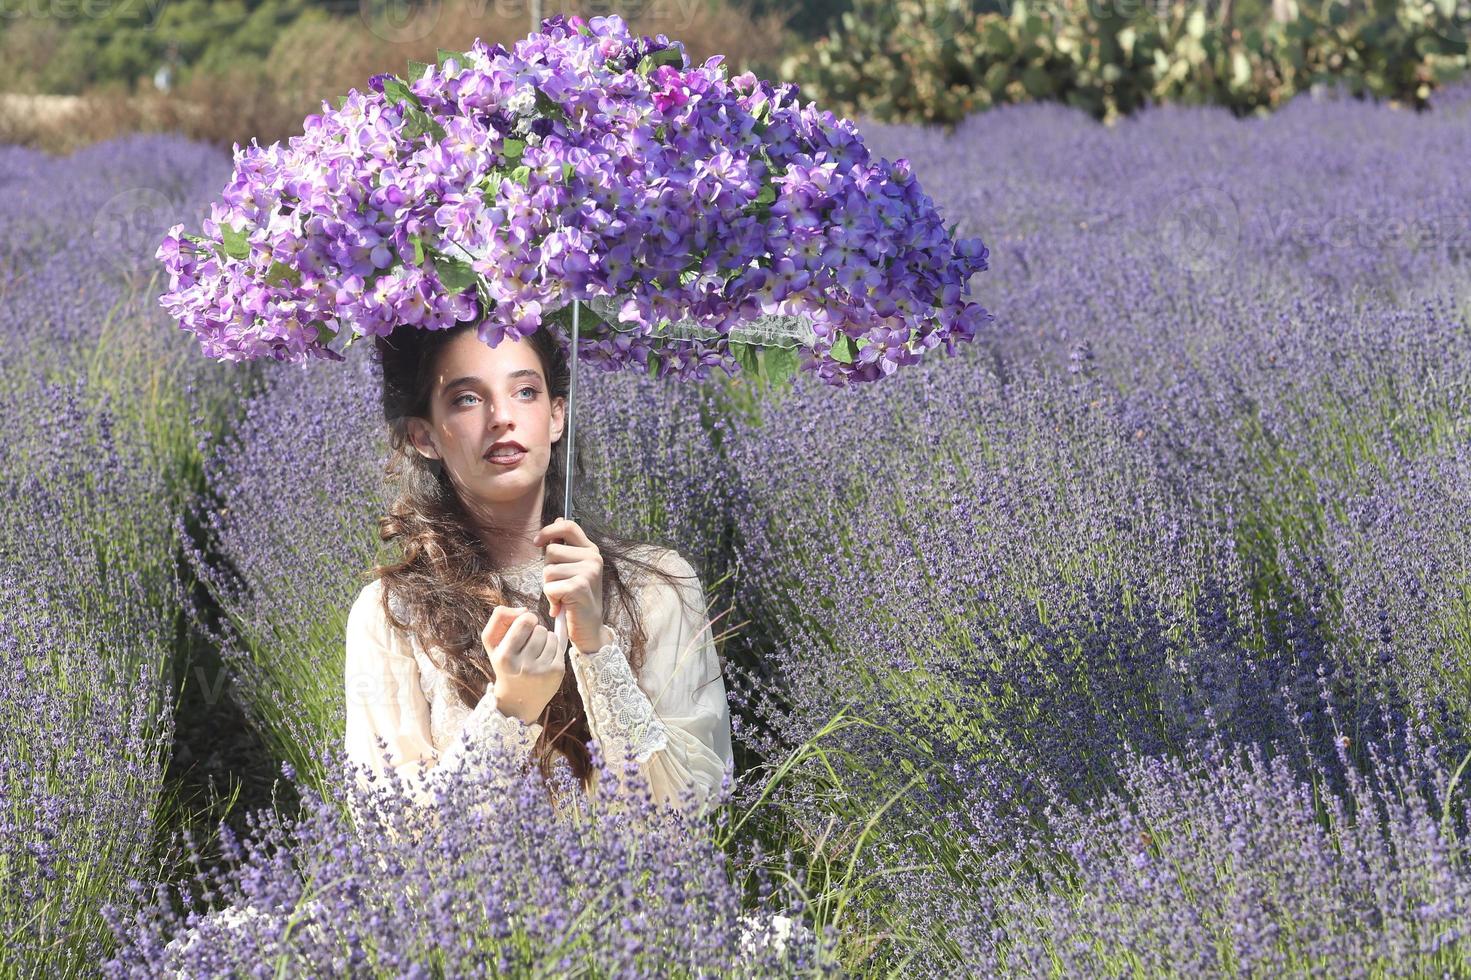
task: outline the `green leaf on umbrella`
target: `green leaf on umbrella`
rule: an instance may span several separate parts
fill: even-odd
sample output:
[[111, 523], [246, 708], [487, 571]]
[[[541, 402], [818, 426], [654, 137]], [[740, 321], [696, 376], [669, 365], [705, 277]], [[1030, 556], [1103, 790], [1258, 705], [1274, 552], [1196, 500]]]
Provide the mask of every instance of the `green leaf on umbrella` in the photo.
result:
[[227, 257], [220, 243], [202, 236], [186, 232], [182, 232], [181, 237], [195, 245], [200, 246], [205, 246], [213, 250], [219, 259], [223, 261]]
[[520, 161], [526, 145], [524, 139], [508, 138], [503, 141], [502, 148], [502, 158], [507, 166], [515, 165]]
[[267, 285], [288, 283], [299, 286], [302, 279], [300, 270], [278, 260], [273, 261], [266, 274], [265, 279]]
[[409, 139], [415, 139], [426, 133], [434, 134], [436, 142], [442, 143], [446, 140], [447, 135], [441, 124], [427, 113], [421, 109], [413, 107], [406, 107], [404, 115], [404, 136]]
[[579, 325], [579, 338], [596, 338], [600, 331], [606, 327], [606, 321], [588, 306], [583, 303]]
[[839, 339], [832, 345], [831, 354], [834, 359], [849, 364], [855, 363], [858, 352], [858, 347], [855, 341], [846, 334], [841, 334]]
[[247, 236], [243, 229], [236, 229], [227, 224], [220, 224], [224, 253], [233, 259], [242, 260], [247, 259], [250, 254], [250, 248]]
[[799, 357], [796, 349], [791, 347], [768, 347], [763, 349], [762, 356], [764, 363], [764, 374], [773, 382], [788, 382], [797, 372], [799, 365]]
[[562, 327], [563, 331], [570, 336], [571, 314], [573, 304], [569, 303], [563, 307], [551, 312], [544, 311], [541, 316], [543, 326], [554, 323]]
[[454, 59], [462, 64], [465, 62], [464, 52], [451, 51], [441, 48], [437, 50], [437, 64], [442, 68], [449, 59]]
[[529, 186], [529, 177], [531, 170], [530, 166], [522, 165], [513, 169], [510, 174], [510, 179], [515, 181], [525, 186]]
[[669, 47], [645, 55], [639, 63], [636, 70], [639, 75], [646, 76], [659, 66], [667, 64], [676, 67], [683, 67], [683, 58], [679, 50]]
[[565, 108], [554, 99], [538, 87], [532, 86], [535, 94], [535, 108], [541, 114], [549, 118], [565, 118]]
[[347, 93], [337, 98], [336, 107], [339, 110], [343, 109], [350, 97]]
[[947, 237], [953, 239], [956, 230], [959, 224], [959, 219], [958, 221], [953, 222], [947, 231]]
[[323, 345], [330, 343], [337, 335], [337, 331], [327, 325], [324, 321], [316, 320], [309, 324], [317, 329], [316, 342]]
[[[579, 339], [595, 338], [605, 321], [592, 310], [586, 303], [582, 303], [578, 311], [577, 334]], [[566, 336], [572, 337], [573, 313], [573, 303], [571, 302], [556, 310], [542, 315], [543, 324], [550, 322], [559, 325]]]
[[411, 79], [422, 79], [430, 65], [427, 63], [414, 60], [408, 61], [408, 73]]
[[760, 376], [760, 364], [755, 345], [740, 341], [729, 341], [729, 347], [735, 359], [740, 366], [743, 374], [749, 374], [755, 376]]
[[469, 263], [431, 249], [430, 253], [433, 259], [435, 273], [448, 291], [457, 293], [476, 284], [477, 275]]
[[495, 206], [501, 182], [505, 179], [505, 175], [497, 171], [490, 171], [486, 177], [488, 185], [482, 194], [482, 200], [488, 206]]
[[651, 350], [648, 355], [647, 368], [647, 372], [650, 377], [657, 377], [658, 371], [663, 360], [663, 356], [660, 352]]
[[383, 94], [390, 104], [406, 103], [415, 108], [422, 108], [417, 96], [411, 91], [407, 83], [400, 79], [390, 78], [383, 82]]
[[576, 165], [570, 162], [564, 162], [562, 165], [562, 179], [564, 183], [570, 183], [572, 178], [576, 171]]

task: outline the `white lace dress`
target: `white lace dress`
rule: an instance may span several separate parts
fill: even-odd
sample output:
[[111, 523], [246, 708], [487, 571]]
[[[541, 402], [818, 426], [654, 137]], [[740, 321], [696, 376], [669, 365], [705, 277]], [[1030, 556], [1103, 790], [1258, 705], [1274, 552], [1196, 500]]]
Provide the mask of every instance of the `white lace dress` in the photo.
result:
[[[631, 750], [656, 799], [677, 802], [681, 789], [693, 789], [700, 807], [717, 790], [732, 759], [729, 707], [698, 575], [679, 553], [666, 549], [658, 554], [657, 566], [679, 577], [678, 592], [656, 578], [639, 584], [633, 590], [647, 639], [644, 664], [636, 677], [625, 653], [630, 629], [615, 607], [606, 618], [616, 641], [590, 653], [570, 645], [566, 659], [582, 695], [592, 736], [599, 742], [610, 773], [621, 773], [625, 750]], [[407, 791], [426, 804], [432, 801], [435, 783], [459, 768], [471, 744], [494, 739], [525, 761], [541, 731], [540, 723], [526, 724], [499, 711], [489, 690], [473, 709], [465, 708], [450, 682], [412, 635], [393, 628], [383, 614], [379, 580], [363, 587], [349, 613], [346, 641], [346, 749], [350, 759], [382, 774], [386, 764], [376, 740], [381, 738]], [[541, 593], [544, 561], [540, 556], [502, 573], [522, 590], [534, 595]], [[394, 616], [408, 619], [394, 597]]]

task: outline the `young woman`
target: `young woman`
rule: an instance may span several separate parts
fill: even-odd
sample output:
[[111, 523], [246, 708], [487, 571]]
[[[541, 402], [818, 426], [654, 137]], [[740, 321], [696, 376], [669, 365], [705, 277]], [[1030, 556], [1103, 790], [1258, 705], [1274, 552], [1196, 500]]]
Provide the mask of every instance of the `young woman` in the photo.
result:
[[[350, 608], [346, 633], [346, 749], [363, 782], [393, 767], [414, 802], [432, 807], [435, 784], [461, 767], [472, 744], [493, 738], [547, 777], [565, 766], [586, 791], [597, 780], [587, 743], [597, 738], [611, 771], [622, 774], [627, 751], [657, 799], [680, 804], [686, 791], [697, 809], [718, 789], [732, 761], [729, 709], [699, 576], [673, 549], [621, 540], [590, 522], [574, 522], [561, 516], [568, 365], [554, 336], [545, 331], [489, 348], [468, 324], [437, 332], [405, 326], [376, 341], [397, 498], [379, 522], [381, 538], [401, 545], [401, 561], [377, 568]], [[811, 941], [811, 930], [787, 916], [741, 916], [741, 952]], [[226, 931], [243, 928], [270, 914], [231, 905], [208, 916]], [[552, 633], [556, 612], [567, 610], [570, 648]], [[170, 950], [190, 949], [202, 933], [193, 927], [168, 943]], [[326, 909], [313, 898], [307, 932]], [[557, 779], [547, 785], [554, 806]]]
[[[547, 329], [490, 348], [468, 323], [437, 332], [406, 326], [375, 340], [397, 497], [378, 525], [382, 540], [400, 544], [401, 561], [377, 568], [350, 608], [346, 636], [346, 750], [362, 774], [395, 769], [415, 801], [430, 804], [435, 784], [460, 767], [471, 744], [493, 739], [549, 778], [556, 766], [567, 767], [586, 791], [597, 778], [587, 744], [596, 738], [610, 771], [621, 775], [630, 752], [656, 798], [678, 804], [686, 791], [698, 806], [717, 790], [732, 759], [729, 709], [698, 574], [675, 549], [621, 540], [591, 522], [568, 520], [562, 515], [568, 363], [557, 339]], [[570, 648], [553, 633], [557, 610], [566, 609]]]

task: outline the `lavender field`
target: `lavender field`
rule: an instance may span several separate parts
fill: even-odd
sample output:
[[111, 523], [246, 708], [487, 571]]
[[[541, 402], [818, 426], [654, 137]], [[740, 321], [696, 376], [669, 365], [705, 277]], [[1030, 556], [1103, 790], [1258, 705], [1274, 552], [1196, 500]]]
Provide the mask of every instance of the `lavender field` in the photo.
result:
[[[996, 319], [974, 345], [847, 391], [811, 380], [756, 398], [747, 386], [583, 372], [577, 438], [592, 480], [582, 499], [620, 529], [675, 540], [705, 581], [731, 698], [739, 777], [713, 816], [690, 822], [633, 800], [591, 800], [587, 820], [549, 824], [529, 783], [480, 814], [469, 779], [424, 842], [353, 818], [341, 769], [344, 633], [348, 609], [377, 553], [385, 455], [375, 367], [360, 344], [343, 363], [229, 365], [204, 358], [158, 307], [157, 241], [175, 221], [195, 226], [232, 171], [229, 157], [176, 137], [131, 137], [60, 159], [0, 146], [0, 403], [11, 421], [0, 445], [0, 870], [0, 973], [6, 976], [1245, 976], [1471, 976], [1471, 294], [1471, 85], [1442, 89], [1422, 115], [1349, 99], [1300, 97], [1270, 118], [1243, 121], [1212, 108], [1156, 108], [1108, 129], [1060, 105], [1002, 106], [943, 131], [861, 123], [872, 152], [907, 159], [943, 214], [992, 248], [991, 268], [971, 284]], [[779, 913], [811, 931], [757, 948], [743, 942], [743, 923]], [[235, 776], [201, 796], [201, 772]]]

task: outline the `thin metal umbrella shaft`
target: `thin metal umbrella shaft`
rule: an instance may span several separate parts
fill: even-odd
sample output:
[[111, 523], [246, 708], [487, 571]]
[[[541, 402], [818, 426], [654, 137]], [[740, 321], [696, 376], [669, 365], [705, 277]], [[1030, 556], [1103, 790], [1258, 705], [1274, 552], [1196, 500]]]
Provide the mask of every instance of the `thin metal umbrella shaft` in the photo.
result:
[[564, 478], [564, 518], [572, 519], [572, 504], [571, 493], [574, 453], [576, 394], [577, 390], [579, 321], [580, 301], [574, 299], [572, 313], [571, 367], [568, 404], [566, 414], [566, 461]]
[[[569, 393], [565, 417], [566, 453], [564, 480], [564, 518], [572, 520], [572, 506], [571, 491], [573, 470], [578, 362], [578, 338], [580, 331], [580, 301], [574, 299], [572, 309], [572, 337]], [[555, 620], [554, 631], [560, 643], [567, 644], [569, 639], [569, 628], [567, 624], [565, 608], [561, 608]]]

